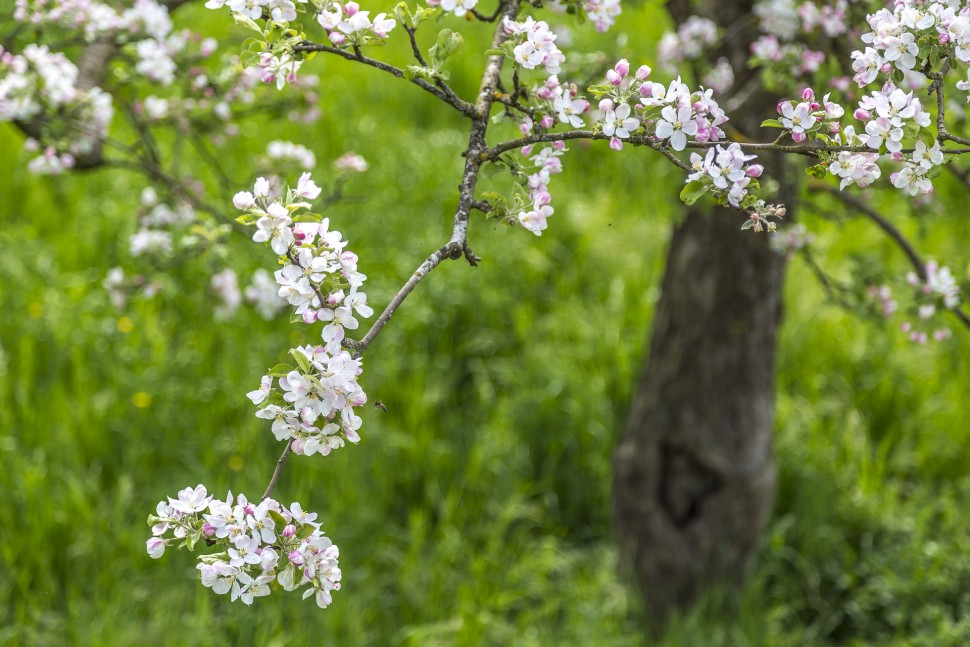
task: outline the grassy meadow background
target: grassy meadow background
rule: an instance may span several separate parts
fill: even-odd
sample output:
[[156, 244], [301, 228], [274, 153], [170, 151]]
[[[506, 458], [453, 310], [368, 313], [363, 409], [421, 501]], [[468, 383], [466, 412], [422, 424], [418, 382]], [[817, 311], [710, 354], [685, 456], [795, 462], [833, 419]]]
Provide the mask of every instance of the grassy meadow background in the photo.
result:
[[[344, 586], [326, 612], [292, 594], [275, 594], [247, 608], [198, 585], [193, 555], [171, 549], [157, 562], [145, 555], [146, 519], [159, 499], [201, 481], [213, 492], [261, 493], [281, 448], [244, 396], [291, 346], [311, 339], [283, 315], [269, 323], [245, 307], [230, 321], [214, 322], [207, 262], [189, 263], [173, 272], [168, 292], [119, 312], [100, 288], [107, 268], [126, 264], [141, 179], [112, 171], [43, 179], [25, 173], [20, 134], [0, 127], [0, 573], [0, 645], [725, 645], [970, 645], [970, 332], [924, 348], [908, 344], [894, 322], [858, 318], [832, 305], [801, 260], [789, 269], [777, 378], [779, 491], [774, 513], [749, 589], [728, 604], [717, 590], [655, 641], [643, 639], [637, 597], [618, 568], [610, 521], [609, 460], [642, 362], [681, 177], [644, 152], [574, 146], [553, 186], [557, 212], [542, 238], [473, 219], [470, 244], [486, 260], [477, 268], [447, 262], [418, 288], [366, 354], [362, 385], [388, 412], [366, 407], [362, 443], [321, 459], [290, 459], [274, 496], [318, 511], [329, 536], [340, 546]], [[345, 150], [358, 151], [372, 166], [327, 214], [360, 256], [371, 303], [379, 310], [427, 253], [448, 237], [465, 139], [462, 122], [415, 88], [341, 61], [317, 58], [303, 69], [320, 75], [324, 118], [309, 129], [281, 121], [254, 121], [218, 151], [241, 188], [252, 181], [245, 162], [271, 139], [292, 139], [313, 148], [323, 170]], [[907, 214], [891, 195], [881, 204], [919, 244], [966, 276], [970, 236], [965, 195], [943, 181], [939, 213]], [[900, 254], [864, 222], [807, 216], [827, 269], [844, 278], [875, 257], [901, 276], [907, 269]], [[625, 12], [627, 38], [574, 28], [574, 42], [647, 63], [665, 23], [655, 2]], [[474, 93], [485, 31], [468, 24], [466, 53], [451, 69], [463, 96]], [[230, 246], [242, 279], [273, 262], [270, 254], [237, 233]], [[227, 16], [192, 7], [178, 19], [217, 36], [238, 36]], [[396, 31], [389, 57], [403, 56]]]

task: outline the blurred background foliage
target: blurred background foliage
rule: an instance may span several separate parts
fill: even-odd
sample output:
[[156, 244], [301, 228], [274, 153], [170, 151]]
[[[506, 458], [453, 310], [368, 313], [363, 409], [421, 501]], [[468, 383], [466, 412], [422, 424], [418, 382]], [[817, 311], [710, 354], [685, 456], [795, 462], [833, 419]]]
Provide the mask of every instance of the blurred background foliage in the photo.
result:
[[[276, 495], [320, 512], [326, 532], [340, 545], [344, 585], [327, 612], [288, 594], [273, 595], [248, 608], [199, 586], [192, 555], [172, 550], [156, 563], [145, 554], [146, 518], [160, 498], [202, 481], [212, 492], [263, 490], [280, 448], [244, 396], [289, 347], [309, 340], [305, 329], [243, 309], [230, 321], [214, 322], [207, 261], [176, 268], [164, 294], [116, 311], [100, 286], [108, 267], [125, 265], [141, 178], [115, 171], [42, 179], [25, 173], [19, 134], [0, 129], [0, 484], [0, 643], [15, 645], [276, 645], [324, 642], [340, 645], [964, 645], [970, 643], [970, 339], [963, 330], [944, 343], [913, 347], [891, 322], [859, 318], [834, 306], [799, 259], [790, 268], [777, 380], [779, 493], [771, 526], [749, 587], [742, 595], [717, 591], [655, 641], [644, 638], [636, 593], [628, 587], [611, 538], [610, 458], [643, 356], [681, 178], [667, 164], [642, 152], [573, 145], [564, 174], [553, 181], [557, 212], [543, 238], [475, 220], [471, 239], [482, 266], [447, 263], [418, 288], [366, 355], [363, 386], [388, 412], [367, 407], [362, 444], [321, 459], [293, 459], [285, 469]], [[291, 139], [313, 148], [322, 167], [348, 149], [365, 155], [372, 169], [348, 185], [348, 198], [327, 213], [360, 256], [372, 304], [379, 309], [426, 255], [448, 236], [465, 138], [460, 120], [418, 90], [341, 61], [318, 58], [304, 68], [320, 75], [324, 118], [313, 127], [254, 120], [218, 151], [240, 188], [252, 181], [245, 162], [271, 139]], [[894, 194], [880, 204], [927, 250], [966, 276], [966, 195], [943, 182], [939, 211], [909, 214]], [[834, 222], [823, 204], [820, 216], [805, 214], [827, 268], [843, 278], [874, 258], [901, 277], [905, 260], [864, 221]], [[656, 2], [625, 11], [622, 34], [597, 35], [587, 26], [570, 29], [575, 45], [647, 61], [666, 22]], [[468, 24], [465, 56], [451, 66], [455, 86], [465, 97], [474, 93], [487, 30]], [[273, 263], [269, 253], [237, 233], [230, 240], [233, 266], [250, 271]], [[237, 36], [226, 19], [193, 7], [180, 13], [179, 22], [218, 36]], [[395, 38], [389, 58], [404, 56]], [[211, 181], [200, 159], [193, 169]]]

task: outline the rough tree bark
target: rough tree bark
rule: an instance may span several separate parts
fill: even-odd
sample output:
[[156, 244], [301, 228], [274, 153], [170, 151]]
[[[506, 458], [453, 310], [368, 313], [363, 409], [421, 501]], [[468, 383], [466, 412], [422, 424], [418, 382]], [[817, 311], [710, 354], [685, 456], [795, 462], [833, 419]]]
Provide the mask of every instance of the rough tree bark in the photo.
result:
[[[661, 622], [671, 610], [686, 607], [713, 583], [741, 584], [757, 548], [772, 507], [776, 479], [772, 453], [775, 347], [780, 318], [784, 260], [768, 248], [766, 235], [740, 231], [740, 213], [721, 208], [706, 214], [703, 208], [692, 210], [674, 230], [651, 340], [648, 360], [636, 391], [628, 423], [614, 457], [614, 515], [621, 552], [633, 567], [650, 616]], [[761, 120], [774, 115], [775, 99], [763, 92], [746, 65], [751, 42], [757, 37], [756, 22], [751, 16], [752, 0], [671, 0], [668, 7], [677, 24], [693, 13], [713, 19], [730, 35], [712, 58], [727, 56], [737, 74], [736, 96], [718, 99], [728, 110], [732, 126], [748, 138], [771, 137], [759, 130]], [[777, 201], [792, 205], [793, 192], [780, 176], [782, 160], [768, 158], [763, 162], [771, 175], [783, 183]]]

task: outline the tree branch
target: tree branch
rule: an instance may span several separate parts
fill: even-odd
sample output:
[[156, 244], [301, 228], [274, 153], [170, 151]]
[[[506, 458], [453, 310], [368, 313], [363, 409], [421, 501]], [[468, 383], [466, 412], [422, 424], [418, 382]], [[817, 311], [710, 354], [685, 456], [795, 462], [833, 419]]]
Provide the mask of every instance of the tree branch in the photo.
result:
[[[897, 227], [866, 203], [852, 195], [843, 192], [828, 184], [812, 182], [809, 187], [814, 190], [822, 190], [837, 198], [846, 205], [862, 214], [871, 220], [885, 233], [891, 238], [907, 257], [915, 272], [922, 282], [927, 282], [926, 264], [913, 246]], [[970, 317], [957, 307], [948, 309], [970, 330]]]
[[276, 464], [275, 468], [267, 487], [260, 500], [266, 500], [272, 493], [276, 486], [282, 470], [283, 465], [291, 451], [291, 445], [292, 441], [288, 440], [284, 449]]
[[[394, 66], [372, 58], [365, 56], [359, 51], [351, 52], [330, 46], [307, 41], [292, 48], [294, 52], [325, 52], [341, 57], [347, 60], [361, 63], [375, 68], [399, 78], [405, 78], [404, 71]], [[447, 86], [443, 89], [437, 85], [433, 85], [420, 78], [413, 78], [407, 80], [437, 97], [467, 117], [474, 118], [474, 108], [467, 102], [461, 99]]]
[[[360, 341], [354, 345], [356, 357], [360, 357], [381, 331], [417, 284], [445, 259], [455, 260], [464, 256], [472, 267], [480, 260], [467, 244], [468, 219], [472, 208], [481, 208], [481, 203], [475, 200], [475, 193], [481, 165], [486, 159], [487, 145], [485, 137], [489, 121], [489, 114], [504, 60], [504, 55], [496, 54], [489, 57], [483, 73], [470, 127], [469, 142], [465, 152], [465, 165], [459, 189], [459, 201], [453, 220], [452, 235], [448, 242], [437, 249], [420, 265], [393, 298], [382, 313]], [[498, 49], [507, 37], [500, 24], [493, 35], [492, 49]], [[510, 0], [502, 5], [505, 15], [514, 17], [518, 9], [518, 0]]]

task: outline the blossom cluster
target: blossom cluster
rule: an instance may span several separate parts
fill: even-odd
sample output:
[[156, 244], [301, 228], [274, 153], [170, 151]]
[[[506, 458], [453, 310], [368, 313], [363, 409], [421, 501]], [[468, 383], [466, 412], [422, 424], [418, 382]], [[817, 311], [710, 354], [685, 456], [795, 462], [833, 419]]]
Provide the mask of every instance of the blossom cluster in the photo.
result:
[[72, 114], [83, 127], [77, 126], [64, 135], [65, 142], [53, 141], [43, 148], [37, 140], [31, 140], [27, 150], [41, 151], [41, 155], [29, 164], [33, 172], [53, 174], [73, 167], [78, 156], [92, 152], [106, 134], [113, 115], [111, 96], [96, 87], [84, 89], [79, 85], [80, 70], [64, 54], [52, 51], [45, 45], [30, 44], [25, 47], [22, 54], [16, 55], [0, 47], [0, 121], [28, 121], [47, 114]]
[[712, 20], [698, 16], [690, 16], [686, 21], [680, 24], [675, 32], [667, 32], [661, 38], [658, 44], [657, 56], [666, 72], [675, 73], [682, 62], [699, 59], [718, 39], [718, 27]]
[[709, 89], [693, 92], [678, 78], [667, 86], [657, 83], [644, 83], [639, 90], [641, 104], [649, 108], [660, 109], [660, 116], [656, 123], [656, 137], [661, 140], [668, 140], [674, 150], [682, 150], [686, 147], [688, 135], [698, 142], [717, 142], [725, 137], [725, 132], [719, 127], [727, 121], [728, 117], [713, 98], [713, 90]]
[[307, 170], [312, 170], [316, 165], [316, 158], [313, 152], [301, 144], [297, 144], [292, 142], [279, 140], [275, 140], [268, 143], [266, 149], [266, 157], [272, 162], [290, 162], [302, 169]]
[[934, 328], [931, 321], [939, 308], [953, 309], [960, 303], [960, 290], [955, 278], [947, 267], [941, 267], [935, 260], [927, 261], [924, 267], [925, 280], [914, 272], [909, 272], [906, 278], [908, 283], [917, 289], [916, 302], [916, 319], [912, 321], [904, 321], [900, 326], [911, 341], [917, 343], [925, 343], [931, 338], [937, 341], [941, 341], [950, 337], [951, 331], [946, 327]]
[[898, 309], [898, 302], [893, 298], [892, 289], [887, 285], [883, 284], [878, 286], [869, 286], [866, 291], [868, 299], [875, 304], [879, 313], [885, 317], [891, 317]]
[[760, 0], [754, 4], [754, 12], [759, 20], [759, 27], [762, 32], [784, 41], [790, 41], [800, 35], [809, 35], [818, 30], [831, 38], [839, 37], [847, 31], [847, 12], [849, 7], [847, 0], [828, 0], [820, 5], [813, 0], [798, 2], [794, 0]]
[[150, 255], [158, 257], [167, 257], [172, 255], [175, 241], [174, 234], [179, 228], [183, 228], [194, 222], [196, 218], [195, 210], [187, 203], [181, 202], [174, 207], [160, 200], [156, 191], [149, 186], [141, 194], [142, 209], [139, 218], [139, 230], [129, 238], [129, 253], [133, 256]]
[[527, 174], [526, 185], [528, 192], [528, 205], [518, 213], [518, 222], [522, 227], [538, 236], [547, 228], [547, 220], [554, 212], [554, 208], [551, 204], [552, 198], [548, 187], [551, 177], [562, 172], [562, 166], [561, 157], [566, 150], [564, 142], [558, 141], [549, 146], [544, 146], [533, 156], [531, 146], [525, 148], [520, 151], [523, 156], [529, 156], [529, 162], [531, 166], [531, 172]]
[[874, 81], [878, 73], [889, 75], [893, 70], [903, 72], [921, 68], [930, 58], [935, 50], [963, 62], [970, 62], [970, 9], [965, 3], [950, 1], [929, 2], [912, 0], [901, 0], [894, 3], [892, 10], [884, 8], [866, 17], [872, 31], [862, 34], [862, 40], [867, 46], [864, 51], [853, 51], [855, 79], [861, 88]]
[[[332, 354], [323, 346], [304, 346], [292, 349], [291, 354], [297, 361], [297, 367], [279, 365], [273, 369], [272, 374], [263, 377], [260, 387], [246, 395], [257, 405], [265, 405], [256, 412], [256, 417], [272, 421], [272, 431], [277, 440], [289, 442], [294, 454], [328, 456], [332, 450], [343, 447], [346, 441], [356, 444], [361, 440], [358, 431], [361, 425], [361, 418], [355, 414], [354, 409], [366, 403], [367, 398], [357, 381], [361, 371], [361, 363], [344, 350]], [[278, 376], [279, 389], [274, 388], [274, 376]]]
[[154, 559], [160, 558], [168, 546], [177, 545], [193, 552], [200, 544], [213, 548], [214, 552], [200, 555], [197, 567], [202, 584], [219, 595], [229, 594], [231, 601], [239, 600], [248, 605], [276, 590], [292, 591], [305, 586], [304, 599], [313, 596], [320, 609], [332, 604], [332, 592], [340, 589], [339, 549], [320, 529], [316, 513], [305, 512], [299, 503], [292, 503], [288, 508], [271, 498], [251, 503], [243, 493], [234, 498], [230, 491], [224, 502], [209, 494], [203, 485], [179, 491], [176, 497], [158, 502], [155, 514], [149, 517], [152, 535], [146, 542], [147, 553]]
[[477, 5], [478, 0], [430, 0], [426, 3], [432, 7], [440, 6], [445, 12], [454, 14], [457, 17], [463, 17]]
[[338, 2], [333, 1], [326, 3], [317, 16], [317, 22], [323, 29], [327, 31], [330, 42], [339, 47], [346, 45], [360, 46], [375, 40], [386, 40], [396, 24], [394, 19], [388, 17], [386, 13], [379, 13], [371, 20], [369, 11], [361, 11], [359, 4], [351, 0], [342, 5]]
[[582, 7], [587, 16], [594, 24], [597, 31], [604, 32], [616, 23], [616, 17], [622, 13], [621, 0], [583, 0]]
[[716, 195], [723, 193], [730, 205], [739, 209], [748, 193], [748, 188], [753, 179], [760, 177], [764, 168], [759, 164], [748, 165], [757, 156], [744, 154], [738, 143], [733, 143], [725, 148], [719, 145], [708, 149], [704, 157], [696, 153], [691, 154], [691, 167], [695, 171], [688, 176], [688, 182], [702, 182], [706, 185], [709, 184]]
[[805, 141], [810, 133], [820, 131], [837, 137], [840, 132], [840, 121], [845, 112], [841, 105], [830, 100], [830, 95], [826, 94], [820, 104], [816, 99], [814, 92], [811, 88], [806, 88], [802, 93], [802, 102], [794, 103], [787, 99], [780, 102], [777, 106], [781, 126], [789, 131], [793, 140], [800, 143]]
[[[536, 88], [535, 94], [536, 98], [543, 102], [541, 110], [555, 114], [555, 119], [550, 115], [544, 115], [540, 120], [540, 127], [548, 129], [554, 126], [556, 119], [561, 123], [570, 125], [575, 128], [580, 128], [586, 125], [582, 116], [590, 110], [590, 102], [578, 96], [578, 88], [573, 84], [563, 86], [557, 75], [550, 75], [544, 83]], [[525, 137], [531, 133], [533, 126], [533, 120], [527, 117], [519, 129]]]
[[515, 62], [523, 68], [530, 70], [542, 66], [548, 74], [558, 74], [565, 61], [565, 57], [556, 44], [557, 36], [545, 21], [536, 21], [530, 16], [521, 22], [513, 21], [506, 15], [503, 19], [503, 27], [509, 38], [507, 42], [512, 48], [511, 55]]
[[161, 40], [171, 31], [172, 25], [167, 8], [153, 0], [135, 0], [132, 6], [121, 11], [107, 3], [96, 0], [15, 0], [14, 19], [19, 22], [39, 26], [54, 26], [71, 30], [80, 27], [86, 40], [91, 41], [121, 34], [128, 38], [142, 35]]
[[[355, 330], [360, 326], [355, 316], [370, 317], [373, 312], [361, 287], [367, 277], [357, 270], [357, 255], [348, 250], [340, 232], [329, 230], [329, 221], [310, 212], [308, 200], [315, 200], [322, 191], [305, 172], [294, 189], [276, 189], [264, 178], [257, 179], [251, 192], [240, 192], [233, 198], [234, 206], [247, 212], [239, 221], [257, 226], [253, 241], [269, 244], [272, 250], [283, 259], [284, 267], [274, 274], [280, 295], [294, 308], [294, 317], [308, 324], [323, 322], [322, 347], [304, 346], [290, 351], [298, 366], [279, 365], [263, 378], [260, 388], [247, 395], [256, 405], [265, 405], [255, 415], [273, 421], [272, 431], [279, 441], [286, 440], [297, 454], [327, 454], [333, 449], [343, 446], [345, 440], [356, 443], [361, 422], [353, 409], [366, 403], [366, 396], [357, 382], [362, 364], [342, 348], [346, 330]], [[274, 378], [279, 378], [279, 389], [274, 389]]]

